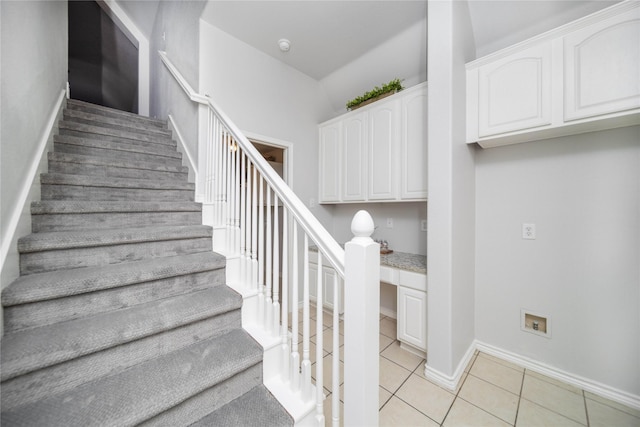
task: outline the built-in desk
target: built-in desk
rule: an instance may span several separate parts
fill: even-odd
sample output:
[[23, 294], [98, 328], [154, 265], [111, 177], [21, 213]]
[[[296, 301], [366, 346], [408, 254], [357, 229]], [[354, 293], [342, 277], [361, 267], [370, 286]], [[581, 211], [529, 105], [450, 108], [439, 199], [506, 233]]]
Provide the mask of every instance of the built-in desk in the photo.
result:
[[[397, 287], [397, 337], [403, 348], [424, 357], [427, 347], [427, 295], [426, 256], [415, 254], [399, 252], [392, 253], [380, 256], [380, 281]], [[333, 279], [337, 273], [330, 267], [323, 265], [323, 286], [325, 290], [323, 297], [323, 307], [333, 308], [335, 298], [333, 294]], [[317, 266], [317, 248], [311, 246], [309, 273], [310, 281], [310, 292], [312, 299], [316, 300]], [[344, 313], [343, 298], [340, 298], [339, 313]], [[342, 280], [340, 280], [340, 293], [344, 296]]]

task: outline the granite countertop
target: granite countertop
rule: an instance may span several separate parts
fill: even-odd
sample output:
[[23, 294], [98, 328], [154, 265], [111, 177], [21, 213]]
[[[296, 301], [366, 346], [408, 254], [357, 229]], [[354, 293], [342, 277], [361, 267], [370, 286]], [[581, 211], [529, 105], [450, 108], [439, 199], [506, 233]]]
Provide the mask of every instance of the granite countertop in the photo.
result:
[[[392, 254], [380, 255], [380, 260], [381, 266], [385, 266], [393, 268], [405, 270], [422, 274], [427, 274], [427, 261], [425, 255], [414, 254], [394, 251]], [[317, 252], [317, 248], [314, 244], [308, 248], [312, 251]], [[340, 245], [344, 248], [344, 243]]]
[[422, 255], [394, 251], [392, 254], [380, 255], [380, 261], [381, 265], [399, 269], [406, 270], [418, 273], [425, 274], [427, 273], [426, 256]]

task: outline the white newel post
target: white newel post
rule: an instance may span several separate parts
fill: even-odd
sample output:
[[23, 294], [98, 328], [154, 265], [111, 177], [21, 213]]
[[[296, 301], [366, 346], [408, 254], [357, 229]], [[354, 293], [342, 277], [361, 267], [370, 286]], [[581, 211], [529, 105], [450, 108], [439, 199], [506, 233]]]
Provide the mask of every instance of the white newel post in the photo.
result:
[[351, 228], [354, 238], [345, 245], [344, 327], [345, 333], [344, 406], [344, 420], [345, 426], [365, 425], [370, 426], [378, 425], [379, 393], [378, 389], [379, 379], [379, 291], [380, 259], [379, 245], [370, 238], [374, 230], [374, 223], [368, 212], [361, 210], [353, 218]]

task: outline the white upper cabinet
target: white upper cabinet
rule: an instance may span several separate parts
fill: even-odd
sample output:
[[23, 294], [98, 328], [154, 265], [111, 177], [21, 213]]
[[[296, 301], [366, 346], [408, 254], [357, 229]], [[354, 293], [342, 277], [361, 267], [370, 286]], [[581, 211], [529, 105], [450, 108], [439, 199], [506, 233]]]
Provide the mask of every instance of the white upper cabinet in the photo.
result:
[[623, 1], [579, 20], [467, 64], [467, 143], [478, 142], [483, 148], [640, 124], [640, 1]]
[[366, 178], [367, 166], [366, 157], [368, 149], [367, 136], [367, 121], [368, 117], [365, 111], [346, 118], [342, 123], [342, 162], [343, 182], [342, 201], [366, 201]]
[[369, 111], [369, 149], [368, 200], [391, 200], [396, 197], [398, 183], [396, 171], [398, 167], [397, 161], [399, 160], [398, 145], [400, 138], [400, 99], [375, 105]]
[[342, 128], [340, 122], [333, 122], [321, 128], [319, 138], [319, 165], [320, 171], [325, 171], [320, 173], [320, 200], [327, 202], [335, 202], [340, 201], [341, 197], [340, 185], [341, 179], [341, 166], [340, 162], [341, 158], [341, 144], [340, 144]]
[[427, 86], [423, 83], [319, 125], [320, 188], [319, 203], [339, 203], [412, 201], [427, 200], [427, 117], [426, 112]]
[[479, 97], [479, 134], [481, 137], [551, 124], [551, 43], [543, 43], [501, 59], [478, 69]]
[[568, 121], [627, 110], [640, 108], [640, 9], [636, 8], [625, 13], [619, 14], [568, 34], [564, 39], [565, 65], [564, 69], [565, 91], [565, 120]]
[[401, 199], [406, 200], [427, 200], [427, 158], [428, 154], [427, 137], [427, 90], [409, 92], [402, 100], [401, 157]]

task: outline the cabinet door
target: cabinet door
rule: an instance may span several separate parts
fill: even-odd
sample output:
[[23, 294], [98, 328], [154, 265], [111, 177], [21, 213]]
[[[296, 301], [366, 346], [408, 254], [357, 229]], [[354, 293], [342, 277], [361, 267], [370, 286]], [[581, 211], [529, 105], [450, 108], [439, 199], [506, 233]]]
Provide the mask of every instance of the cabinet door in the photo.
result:
[[482, 137], [526, 129], [551, 124], [551, 70], [551, 42], [545, 42], [518, 52], [489, 64], [480, 67], [478, 77], [479, 92], [478, 96], [479, 136]]
[[340, 201], [341, 153], [340, 147], [341, 125], [340, 121], [320, 128], [319, 145], [319, 199], [320, 203]]
[[397, 309], [398, 314], [397, 333], [398, 339], [426, 352], [427, 350], [427, 322], [426, 318], [427, 308], [427, 296], [425, 292], [398, 286]]
[[398, 170], [400, 166], [396, 163], [399, 157], [400, 141], [400, 100], [379, 103], [369, 110], [369, 152], [368, 175], [368, 200], [392, 200], [398, 198]]
[[565, 81], [565, 103], [564, 120], [568, 121], [632, 109], [640, 108], [640, 8], [635, 8], [624, 13], [619, 14], [571, 33], [564, 37], [565, 65], [564, 77]]
[[[330, 267], [323, 267], [323, 282], [324, 302], [324, 306], [328, 308], [334, 308], [336, 300], [334, 290], [334, 280], [337, 276], [337, 275], [334, 269]], [[341, 315], [344, 311], [343, 294], [343, 290], [342, 279], [338, 277], [338, 286], [339, 297], [338, 311]]]
[[425, 200], [427, 196], [427, 155], [428, 151], [427, 142], [427, 91], [425, 87], [410, 93], [402, 98], [401, 161], [401, 198], [408, 200]]
[[309, 263], [308, 269], [309, 279], [309, 290], [310, 300], [317, 303], [317, 264]]
[[363, 112], [349, 117], [343, 121], [342, 137], [342, 147], [343, 159], [342, 166], [343, 176], [342, 201], [364, 201], [366, 196], [366, 170], [367, 148], [367, 113]]

